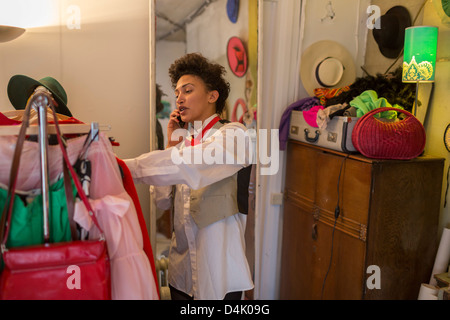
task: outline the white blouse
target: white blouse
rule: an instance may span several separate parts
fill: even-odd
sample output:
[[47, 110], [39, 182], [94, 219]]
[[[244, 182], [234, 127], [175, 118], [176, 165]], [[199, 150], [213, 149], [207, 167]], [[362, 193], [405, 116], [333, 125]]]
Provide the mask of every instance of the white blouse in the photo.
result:
[[[202, 139], [202, 143], [192, 147], [185, 147], [183, 142], [176, 146], [165, 150], [151, 152], [134, 159], [124, 160], [130, 170], [135, 181], [162, 187], [154, 188], [157, 205], [162, 209], [170, 208], [173, 200], [172, 185], [176, 185], [176, 195], [174, 201], [174, 229], [169, 256], [169, 283], [175, 288], [199, 299], [223, 299], [228, 292], [243, 291], [253, 289], [253, 284], [249, 267], [245, 254], [245, 243], [244, 234], [246, 223], [246, 215], [238, 213], [203, 228], [199, 229], [189, 213], [191, 188], [198, 189], [219, 181], [234, 174], [251, 163], [253, 153], [251, 140], [245, 134], [246, 127], [239, 123], [228, 123], [216, 131], [211, 129]], [[204, 122], [202, 128], [215, 118], [215, 114]]]

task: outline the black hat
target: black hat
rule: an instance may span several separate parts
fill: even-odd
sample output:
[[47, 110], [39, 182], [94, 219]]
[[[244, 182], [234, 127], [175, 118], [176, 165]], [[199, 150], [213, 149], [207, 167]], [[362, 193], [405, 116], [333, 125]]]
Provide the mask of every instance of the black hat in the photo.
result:
[[394, 59], [398, 57], [404, 46], [404, 41], [405, 29], [411, 26], [411, 18], [408, 10], [402, 6], [394, 6], [378, 19], [376, 26], [379, 21], [380, 28], [373, 28], [373, 34], [374, 38], [378, 45], [380, 51], [385, 57]]

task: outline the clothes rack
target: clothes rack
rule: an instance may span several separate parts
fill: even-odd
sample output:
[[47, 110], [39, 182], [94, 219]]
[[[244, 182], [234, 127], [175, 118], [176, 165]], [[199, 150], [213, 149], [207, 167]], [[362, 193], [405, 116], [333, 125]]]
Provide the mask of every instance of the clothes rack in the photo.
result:
[[[61, 134], [80, 134], [89, 133], [93, 126], [96, 126], [98, 130], [103, 131], [111, 131], [111, 125], [101, 125], [95, 122], [89, 124], [60, 124]], [[20, 125], [0, 125], [0, 136], [14, 135], [18, 135], [20, 129]], [[27, 135], [37, 135], [39, 131], [39, 125], [30, 125], [26, 130]], [[47, 126], [47, 134], [56, 134], [56, 131], [53, 125], [49, 124]]]
[[[119, 167], [120, 160], [114, 153], [112, 140], [105, 134], [97, 134], [106, 126], [100, 126], [95, 122], [81, 126], [71, 120], [66, 123], [64, 137], [68, 132], [76, 137], [61, 142], [67, 146], [67, 155], [71, 164], [81, 159], [90, 162], [92, 176], [96, 178], [96, 183], [91, 183], [89, 201], [93, 210], [89, 210], [74, 198], [73, 217], [70, 221], [75, 222], [92, 237], [96, 238], [98, 230], [94, 230], [91, 220], [92, 212], [100, 217], [105, 239], [108, 244], [108, 251], [111, 268], [111, 300], [148, 300], [159, 299], [153, 255], [142, 211], [137, 210], [140, 206], [133, 180], [129, 171], [126, 189], [123, 174], [128, 167]], [[43, 221], [44, 207], [49, 215], [51, 242], [70, 242], [72, 233], [69, 226], [65, 223], [62, 240], [54, 240], [52, 209], [55, 203], [48, 201], [48, 197], [43, 197], [43, 192], [48, 191], [51, 201], [53, 197], [53, 181], [59, 181], [59, 200], [71, 193], [62, 186], [66, 181], [62, 181], [60, 166], [61, 144], [53, 148], [50, 144], [51, 140], [47, 139], [51, 129], [56, 127], [51, 120], [57, 121], [61, 130], [61, 117], [54, 115], [55, 106], [50, 93], [44, 90], [36, 90], [28, 101], [21, 125], [9, 125], [21, 129], [14, 132], [9, 127], [1, 130], [9, 130], [9, 136], [0, 137], [5, 151], [4, 164], [8, 165], [10, 159], [16, 158], [14, 169], [15, 174], [19, 169], [20, 159], [29, 164], [20, 168], [22, 180], [5, 173], [2, 181], [4, 185], [15, 186], [11, 190], [36, 191], [31, 196], [40, 192], [44, 206], [38, 198], [34, 217]], [[25, 136], [30, 135], [29, 127], [34, 127], [36, 135], [25, 141]], [[38, 152], [42, 154], [42, 167], [37, 161]], [[50, 177], [50, 187], [44, 181]], [[36, 242], [43, 243], [38, 234]], [[19, 149], [24, 152], [15, 156]], [[5, 245], [1, 244], [3, 250], [7, 250]], [[19, 133], [20, 141], [14, 133]], [[148, 241], [148, 245], [144, 252], [144, 246]], [[99, 139], [91, 144], [95, 137]], [[48, 155], [48, 164], [44, 163]], [[60, 216], [66, 218], [63, 211]], [[28, 185], [22, 189], [16, 186], [23, 186]], [[65, 171], [64, 162], [61, 169]], [[34, 114], [31, 122], [30, 114]], [[41, 226], [39, 234], [44, 230]], [[86, 152], [86, 145], [90, 151]], [[42, 138], [36, 137], [39, 133]], [[80, 240], [87, 239], [81, 236]], [[85, 135], [92, 130], [91, 134]]]
[[[42, 86], [38, 86], [29, 99], [27, 103], [38, 113], [38, 124], [28, 126], [26, 133], [29, 135], [38, 135], [40, 165], [42, 201], [43, 215], [44, 237], [44, 243], [50, 243], [49, 226], [49, 210], [50, 206], [49, 193], [49, 179], [48, 156], [48, 134], [57, 134], [54, 125], [48, 123], [47, 118], [47, 109], [54, 101], [51, 92]], [[101, 126], [96, 122], [89, 124], [73, 124], [59, 125], [62, 134], [85, 134], [91, 132], [91, 139], [98, 140], [98, 132], [101, 130], [110, 130], [110, 126]], [[7, 135], [18, 135], [22, 126], [0, 126], [0, 136]]]

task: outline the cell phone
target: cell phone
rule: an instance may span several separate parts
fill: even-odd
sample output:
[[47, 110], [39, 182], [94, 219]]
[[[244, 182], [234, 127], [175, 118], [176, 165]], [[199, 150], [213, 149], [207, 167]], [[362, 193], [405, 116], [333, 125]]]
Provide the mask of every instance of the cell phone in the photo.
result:
[[177, 118], [179, 121], [179, 125], [182, 129], [185, 125], [185, 121], [184, 123], [181, 119], [181, 116], [178, 116]]

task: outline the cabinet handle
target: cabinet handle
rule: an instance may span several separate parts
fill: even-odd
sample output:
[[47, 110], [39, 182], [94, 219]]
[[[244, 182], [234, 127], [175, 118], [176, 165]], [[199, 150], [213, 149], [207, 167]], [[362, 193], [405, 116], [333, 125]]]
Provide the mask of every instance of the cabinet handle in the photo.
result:
[[317, 142], [321, 133], [319, 130], [316, 130], [315, 132], [316, 136], [314, 138], [310, 138], [309, 135], [309, 129], [307, 128], [304, 129], [305, 134], [305, 138], [307, 142], [312, 143], [313, 143]]
[[312, 238], [315, 242], [317, 239], [317, 224], [314, 223], [312, 227]]

